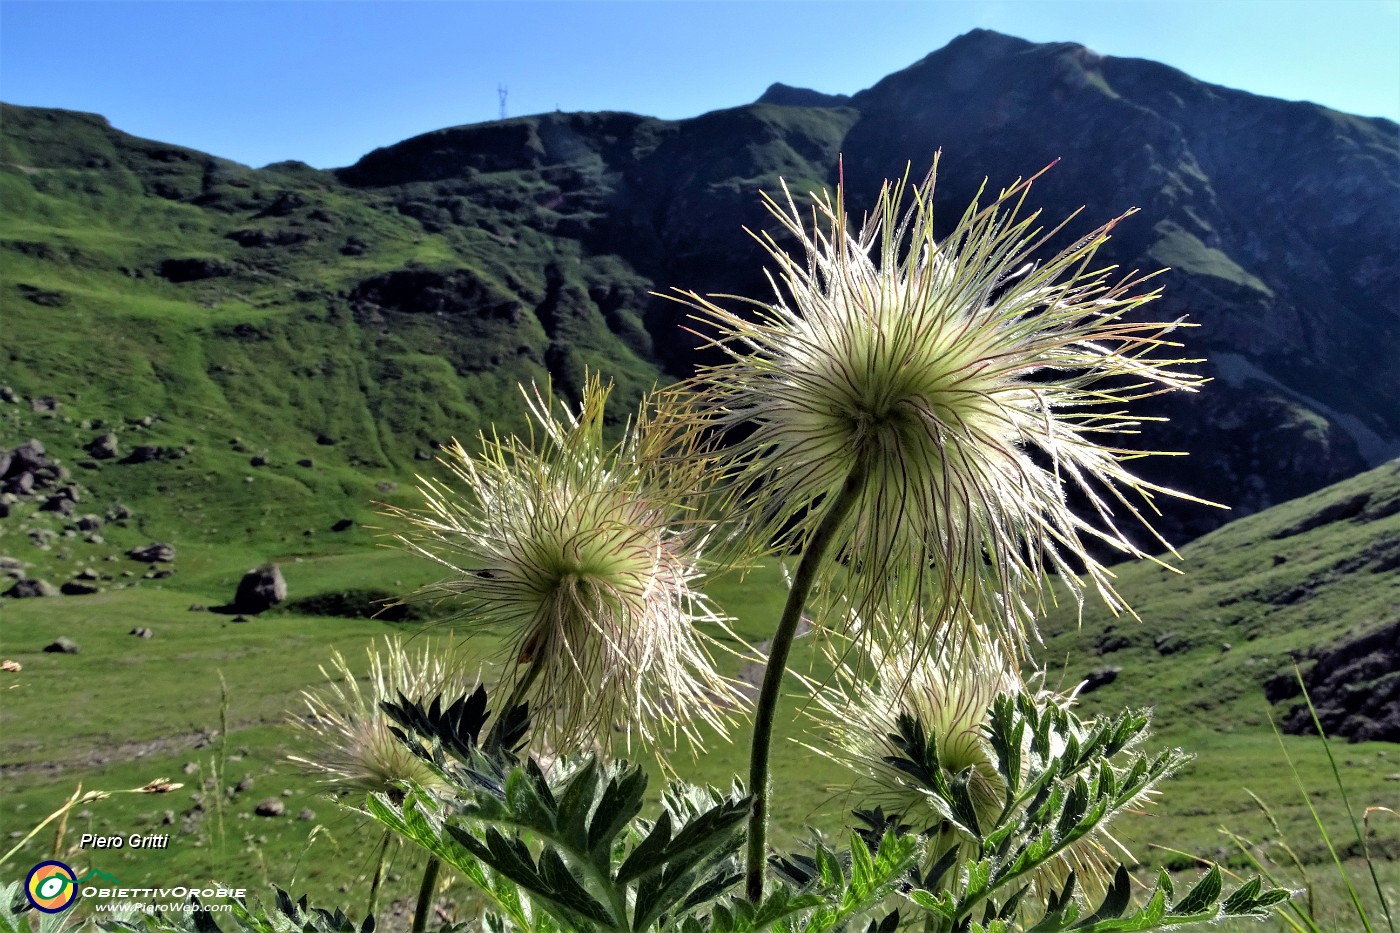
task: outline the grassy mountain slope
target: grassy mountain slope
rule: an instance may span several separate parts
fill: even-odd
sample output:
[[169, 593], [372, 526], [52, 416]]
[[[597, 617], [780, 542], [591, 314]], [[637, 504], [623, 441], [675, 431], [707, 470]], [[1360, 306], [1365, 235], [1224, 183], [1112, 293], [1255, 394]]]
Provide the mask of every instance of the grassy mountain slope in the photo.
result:
[[[659, 378], [637, 324], [621, 309], [611, 318], [588, 297], [628, 288], [633, 278], [605, 260], [589, 260], [534, 231], [508, 227], [495, 239], [480, 230], [428, 233], [419, 222], [304, 166], [286, 165], [256, 171], [202, 154], [128, 137], [93, 116], [4, 107], [0, 283], [6, 326], [0, 378], [21, 400], [0, 409], [0, 448], [37, 437], [70, 466], [86, 461], [80, 480], [103, 502], [120, 498], [142, 516], [150, 534], [179, 542], [256, 547], [265, 536], [283, 543], [385, 497], [381, 484], [408, 477], [436, 444], [498, 422], [508, 431], [518, 425], [518, 384], [557, 378], [572, 387], [588, 365], [616, 379], [624, 405]], [[139, 444], [182, 453], [138, 465], [90, 461], [81, 449], [106, 431], [116, 432], [121, 458]], [[60, 410], [32, 412], [28, 399], [57, 398]]]
[[1069, 606], [1049, 617], [1041, 658], [1052, 673], [1061, 670], [1071, 684], [1104, 667], [1122, 667], [1119, 678], [1084, 697], [1087, 708], [1120, 708], [1124, 705], [1154, 705], [1161, 719], [1176, 724], [1202, 724], [1225, 732], [1258, 727], [1269, 713], [1265, 687], [1279, 674], [1290, 675], [1295, 659], [1308, 671], [1307, 651], [1352, 641], [1400, 619], [1400, 463], [1395, 461], [1324, 490], [1231, 523], [1181, 549], [1180, 560], [1168, 559], [1171, 570], [1145, 563], [1121, 566], [1116, 586], [1140, 612], [1141, 621], [1110, 615], [1099, 603], [1086, 602], [1082, 626]]
[[[1209, 393], [1170, 402], [1171, 426], [1151, 426], [1143, 446], [1190, 450], [1195, 456], [1145, 466], [1153, 478], [1250, 513], [1339, 480], [1400, 451], [1400, 375], [1386, 350], [1400, 337], [1399, 225], [1387, 206], [1400, 191], [1395, 125], [1213, 87], [1153, 62], [1100, 57], [1074, 44], [1037, 44], [977, 30], [848, 99], [779, 88], [756, 103], [673, 122], [620, 113], [548, 114], [439, 130], [372, 152], [351, 167], [327, 173], [289, 162], [255, 170], [181, 147], [127, 137], [96, 116], [9, 106], [0, 111], [0, 294], [11, 329], [0, 356], [4, 379], [22, 396], [84, 397], [85, 418], [160, 416], [206, 458], [232, 436], [284, 463], [312, 455], [361, 475], [405, 477], [430, 443], [512, 417], [514, 384], [548, 376], [569, 391], [589, 365], [619, 381], [623, 400], [703, 359], [678, 307], [650, 293], [676, 287], [766, 298], [762, 251], [741, 232], [770, 226], [756, 196], [785, 178], [797, 193], [836, 181], [840, 159], [858, 213], [880, 178], [921, 170], [938, 148], [945, 153], [940, 203], [959, 212], [986, 178], [994, 188], [1060, 159], [1032, 198], [1054, 221], [1086, 205], [1078, 232], [1134, 205], [1143, 212], [1123, 225], [1101, 255], [1127, 268], [1171, 267], [1159, 313], [1200, 322], [1185, 338], [1217, 377]], [[1222, 512], [1174, 505], [1163, 521], [1172, 540], [1185, 541], [1220, 524]], [[207, 464], [225, 474], [236, 464], [216, 457]], [[330, 452], [310, 445], [319, 436], [338, 442]]]

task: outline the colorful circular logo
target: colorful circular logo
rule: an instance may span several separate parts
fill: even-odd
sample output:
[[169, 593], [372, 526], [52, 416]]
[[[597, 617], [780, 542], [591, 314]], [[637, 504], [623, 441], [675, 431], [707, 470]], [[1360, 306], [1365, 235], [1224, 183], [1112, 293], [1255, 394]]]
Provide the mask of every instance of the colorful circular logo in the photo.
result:
[[68, 865], [59, 861], [46, 861], [38, 864], [30, 871], [26, 879], [25, 892], [29, 903], [37, 910], [47, 913], [58, 913], [70, 907], [76, 901], [78, 892], [76, 875]]

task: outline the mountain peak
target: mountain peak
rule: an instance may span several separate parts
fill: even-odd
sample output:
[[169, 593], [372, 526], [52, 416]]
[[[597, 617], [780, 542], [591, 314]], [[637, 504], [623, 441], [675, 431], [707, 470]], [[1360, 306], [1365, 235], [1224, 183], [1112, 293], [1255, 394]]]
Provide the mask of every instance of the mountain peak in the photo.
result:
[[754, 102], [760, 104], [771, 104], [785, 106], [816, 107], [841, 107], [851, 105], [851, 96], [842, 94], [829, 94], [811, 89], [791, 86], [776, 81]]

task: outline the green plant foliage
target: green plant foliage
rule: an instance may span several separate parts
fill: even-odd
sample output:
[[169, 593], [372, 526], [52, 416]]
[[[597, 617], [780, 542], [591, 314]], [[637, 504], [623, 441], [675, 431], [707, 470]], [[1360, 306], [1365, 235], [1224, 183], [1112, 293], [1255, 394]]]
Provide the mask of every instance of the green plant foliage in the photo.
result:
[[627, 931], [670, 930], [698, 933], [746, 933], [767, 929], [816, 933], [866, 929], [866, 915], [906, 882], [923, 848], [917, 837], [890, 832], [869, 841], [853, 833], [849, 852], [839, 854], [821, 845], [795, 862], [812, 867], [791, 885], [778, 885], [761, 903], [753, 904], [732, 891], [741, 878], [738, 857], [752, 800], [737, 786], [727, 793], [673, 782], [664, 790], [656, 819], [642, 819], [648, 781], [642, 768], [623, 762], [602, 763], [594, 756], [556, 762], [547, 773], [533, 757], [519, 764], [513, 749], [524, 734], [524, 713], [517, 708], [504, 722], [505, 742], [482, 736], [488, 716], [484, 689], [445, 706], [439, 697], [426, 706], [405, 699], [384, 706], [405, 728], [400, 738], [451, 783], [456, 793], [434, 793], [418, 787], [398, 801], [380, 793], [365, 804], [372, 817], [458, 870], [494, 902], [502, 929]]
[[[1071, 858], [1076, 845], [1088, 840], [1190, 760], [1178, 749], [1150, 756], [1135, 749], [1147, 735], [1149, 716], [1131, 711], [1094, 723], [1085, 723], [1063, 705], [1039, 702], [1035, 693], [997, 697], [985, 733], [996, 755], [998, 776], [1005, 790], [1002, 807], [992, 816], [970, 796], [971, 767], [950, 776], [940, 760], [937, 738], [911, 716], [901, 717], [898, 735], [889, 736], [898, 753], [891, 762], [928, 794], [929, 804], [961, 839], [971, 841], [973, 858], [964, 858], [966, 846], [953, 845], [938, 853], [908, 897], [929, 914], [929, 930], [951, 933], [979, 933], [1148, 930], [1241, 916], [1262, 916], [1289, 893], [1251, 879], [1222, 900], [1221, 874], [1214, 866], [1185, 896], [1176, 899], [1170, 877], [1162, 870], [1146, 902], [1132, 906], [1128, 870], [1123, 864], [1109, 865], [1101, 847], [1095, 858]], [[1077, 894], [1081, 872], [1104, 871], [1112, 876], [1091, 913]]]
[[714, 794], [702, 802], [673, 789], [658, 820], [634, 822], [642, 809], [647, 781], [641, 768], [617, 762], [603, 769], [591, 758], [572, 768], [556, 765], [549, 780], [532, 758], [507, 772], [500, 796], [488, 788], [490, 773], [471, 785], [470, 801], [455, 810], [413, 793], [398, 807], [384, 797], [370, 798], [369, 813], [389, 827], [415, 841], [474, 881], [525, 929], [535, 929], [530, 916], [513, 908], [518, 898], [512, 888], [526, 890], [531, 902], [571, 928], [637, 931], [654, 929], [675, 912], [692, 912], [714, 900], [739, 879], [730, 860], [750, 805], [747, 796]]

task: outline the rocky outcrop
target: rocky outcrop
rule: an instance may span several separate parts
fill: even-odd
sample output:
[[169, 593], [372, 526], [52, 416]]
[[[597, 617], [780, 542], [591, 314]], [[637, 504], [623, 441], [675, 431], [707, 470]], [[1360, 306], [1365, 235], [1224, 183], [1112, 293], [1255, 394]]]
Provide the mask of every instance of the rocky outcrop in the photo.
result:
[[174, 283], [185, 283], [231, 275], [234, 270], [230, 264], [217, 259], [202, 257], [182, 258], [164, 260], [157, 271], [160, 276]]
[[[1066, 232], [1070, 237], [1135, 206], [1141, 213], [1120, 225], [1097, 258], [1125, 269], [1167, 268], [1163, 298], [1147, 308], [1156, 320], [1186, 316], [1200, 328], [1181, 334], [1191, 355], [1204, 355], [1214, 381], [1208, 392], [1161, 401], [1148, 411], [1173, 420], [1144, 429], [1143, 445], [1193, 454], [1139, 465], [1148, 478], [1230, 506], [1234, 512], [1167, 502], [1163, 528], [1174, 541], [1190, 539], [1224, 522], [1316, 490], [1400, 453], [1400, 373], [1391, 350], [1400, 339], [1400, 216], [1387, 208], [1400, 194], [1400, 152], [1395, 124], [1211, 86], [1154, 62], [1106, 57], [1071, 43], [1037, 44], [977, 29], [849, 99], [775, 84], [754, 104], [673, 123], [614, 115], [559, 114], [439, 131], [373, 153], [339, 175], [352, 185], [422, 193], [426, 184], [492, 198], [500, 210], [524, 212], [547, 196], [553, 202], [606, 204], [606, 220], [577, 237], [585, 249], [613, 253], [659, 285], [768, 298], [761, 255], [732, 231], [771, 225], [756, 207], [756, 188], [775, 188], [779, 174], [797, 185], [834, 183], [841, 154], [852, 206], [870, 203], [881, 180], [919, 169], [942, 149], [938, 202], [956, 215], [988, 177], [993, 188], [1059, 161], [1037, 184], [1031, 201], [1055, 221], [1087, 204], [1086, 222]], [[643, 313], [660, 361], [678, 374], [709, 357], [676, 338], [678, 314], [662, 300], [642, 296]], [[517, 199], [506, 185], [486, 194], [487, 183], [517, 172], [545, 186]], [[584, 180], [563, 170], [586, 153], [599, 169]], [[429, 308], [439, 300], [431, 283], [422, 297]], [[435, 213], [434, 225], [447, 229], [454, 219]]]
[[[1329, 648], [1316, 649], [1310, 654], [1315, 661], [1304, 673], [1303, 682], [1324, 732], [1331, 736], [1345, 737], [1352, 741], [1377, 741], [1400, 742], [1400, 622], [1395, 622], [1363, 636]], [[1282, 730], [1294, 735], [1316, 734], [1316, 726], [1306, 703], [1292, 703], [1282, 719]], [[1301, 691], [1293, 671], [1278, 675], [1266, 685], [1266, 694], [1272, 703], [1280, 703], [1301, 696]]]
[[[31, 439], [10, 451], [0, 448], [0, 495], [8, 495], [20, 499], [56, 491], [71, 478], [69, 470], [58, 461], [48, 454], [44, 444], [37, 439]], [[61, 491], [63, 495], [76, 501], [78, 497], [77, 487], [70, 484]], [[48, 510], [56, 510], [60, 507], [54, 504]]]
[[84, 449], [97, 461], [115, 458], [119, 451], [118, 437], [113, 433], [109, 432], [92, 439]]

